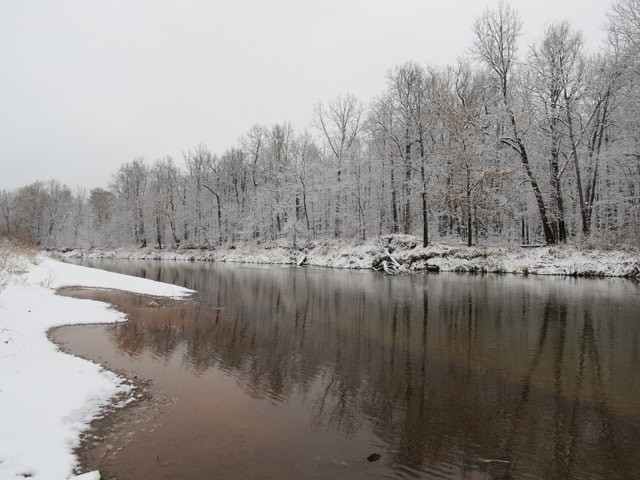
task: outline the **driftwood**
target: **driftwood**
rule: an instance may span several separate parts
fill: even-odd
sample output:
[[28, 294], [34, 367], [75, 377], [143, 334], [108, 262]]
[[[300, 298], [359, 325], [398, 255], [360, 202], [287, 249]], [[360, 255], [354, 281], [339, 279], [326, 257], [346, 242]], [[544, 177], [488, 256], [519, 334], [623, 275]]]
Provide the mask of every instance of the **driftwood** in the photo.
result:
[[372, 268], [377, 271], [383, 270], [386, 273], [390, 275], [395, 275], [403, 273], [408, 273], [408, 269], [397, 261], [391, 254], [387, 248], [383, 249], [384, 256], [374, 262]]

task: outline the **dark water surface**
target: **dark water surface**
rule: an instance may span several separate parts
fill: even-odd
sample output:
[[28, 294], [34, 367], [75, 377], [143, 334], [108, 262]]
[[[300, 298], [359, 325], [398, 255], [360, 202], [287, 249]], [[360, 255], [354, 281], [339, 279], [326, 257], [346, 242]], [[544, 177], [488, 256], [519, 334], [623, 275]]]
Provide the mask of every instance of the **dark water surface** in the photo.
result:
[[[302, 268], [259, 268], [197, 263], [102, 261], [87, 265], [182, 285], [200, 292], [192, 300], [148, 306], [149, 298], [101, 293], [136, 319], [119, 325], [66, 327], [55, 334], [70, 351], [108, 362], [111, 367], [151, 379], [157, 390], [170, 399], [152, 425], [137, 431], [131, 426], [126, 448], [99, 460], [122, 480], [171, 479], [368, 479], [372, 478], [473, 479], [640, 479], [640, 286], [631, 281], [484, 275], [433, 274], [392, 277], [376, 273]], [[381, 455], [377, 462], [366, 461], [372, 452]]]

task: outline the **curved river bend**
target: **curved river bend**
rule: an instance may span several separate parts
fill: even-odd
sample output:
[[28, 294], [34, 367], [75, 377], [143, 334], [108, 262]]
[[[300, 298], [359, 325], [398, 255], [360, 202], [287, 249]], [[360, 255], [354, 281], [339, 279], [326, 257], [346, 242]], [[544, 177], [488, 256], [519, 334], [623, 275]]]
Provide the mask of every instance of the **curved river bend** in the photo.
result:
[[69, 351], [106, 363], [108, 367], [151, 380], [158, 399], [154, 416], [117, 425], [122, 443], [105, 446], [98, 441], [86, 456], [93, 465], [115, 472], [119, 480], [172, 479], [330, 479], [412, 478], [427, 479], [640, 479], [640, 286], [632, 281], [482, 275], [439, 274], [392, 276], [371, 272], [301, 268], [251, 267], [198, 263], [126, 261], [96, 261], [83, 264], [181, 285], [200, 292], [191, 300], [170, 302], [108, 292], [76, 292], [115, 303], [134, 318], [118, 325], [64, 327], [54, 335]]

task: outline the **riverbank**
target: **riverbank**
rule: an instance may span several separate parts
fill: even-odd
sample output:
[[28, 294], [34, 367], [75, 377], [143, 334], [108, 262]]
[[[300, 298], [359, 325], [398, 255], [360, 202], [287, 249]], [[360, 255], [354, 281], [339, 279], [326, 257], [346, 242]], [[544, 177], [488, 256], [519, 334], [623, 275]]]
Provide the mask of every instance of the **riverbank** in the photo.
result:
[[640, 251], [620, 248], [580, 249], [572, 246], [534, 247], [470, 247], [436, 243], [422, 248], [420, 238], [407, 235], [388, 235], [366, 242], [324, 241], [309, 242], [296, 248], [279, 244], [260, 246], [246, 244], [224, 249], [195, 249], [161, 250], [152, 248], [136, 249], [65, 249], [54, 253], [61, 258], [165, 260], [245, 263], [283, 265], [307, 265], [334, 268], [386, 270], [391, 273], [429, 271], [444, 271], [482, 273], [502, 273], [599, 277], [615, 277], [640, 278]]
[[99, 475], [95, 471], [78, 477], [73, 476], [76, 460], [73, 451], [79, 444], [81, 435], [92, 420], [103, 415], [107, 408], [123, 406], [130, 401], [133, 388], [130, 383], [98, 365], [61, 352], [46, 336], [51, 328], [65, 324], [106, 323], [125, 320], [125, 316], [104, 303], [70, 298], [56, 295], [56, 289], [66, 286], [80, 286], [123, 290], [160, 297], [176, 297], [188, 294], [188, 290], [176, 286], [63, 263], [25, 250], [15, 250], [9, 245], [2, 244], [0, 252], [0, 479], [66, 480], [70, 479], [95, 480]]

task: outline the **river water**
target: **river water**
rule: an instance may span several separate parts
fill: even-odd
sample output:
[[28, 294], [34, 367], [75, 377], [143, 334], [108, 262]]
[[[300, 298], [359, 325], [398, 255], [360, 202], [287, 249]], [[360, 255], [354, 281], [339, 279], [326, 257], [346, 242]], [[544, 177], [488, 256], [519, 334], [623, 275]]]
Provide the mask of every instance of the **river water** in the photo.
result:
[[70, 351], [105, 363], [111, 368], [149, 380], [161, 404], [149, 418], [120, 423], [122, 445], [96, 442], [93, 468], [100, 466], [115, 472], [119, 480], [172, 479], [326, 479], [414, 478], [425, 479], [640, 479], [640, 286], [633, 281], [500, 275], [434, 274], [391, 276], [373, 272], [281, 267], [250, 267], [200, 263], [124, 261], [92, 261], [84, 264], [176, 284], [199, 291], [191, 300], [170, 302], [107, 292], [75, 293], [107, 300], [134, 317], [131, 321], [109, 326], [77, 326], [60, 329], [54, 336]]

